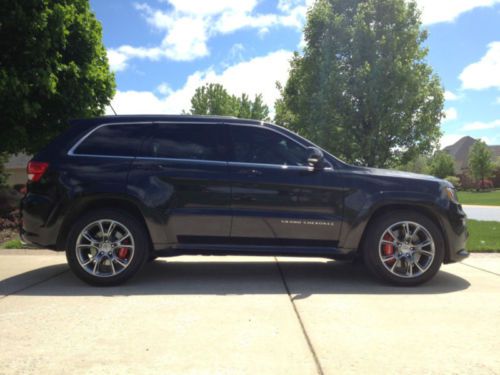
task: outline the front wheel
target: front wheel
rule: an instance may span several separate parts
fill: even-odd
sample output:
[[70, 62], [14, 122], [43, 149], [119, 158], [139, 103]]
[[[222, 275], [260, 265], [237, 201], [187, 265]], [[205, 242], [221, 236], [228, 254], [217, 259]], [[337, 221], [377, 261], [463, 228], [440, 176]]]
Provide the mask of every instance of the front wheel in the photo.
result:
[[89, 213], [85, 215], [74, 224], [69, 235], [68, 246], [66, 253], [67, 259], [71, 269], [79, 278], [92, 285], [108, 286], [121, 284], [133, 276], [145, 262], [149, 252], [148, 241], [144, 226], [134, 217], [126, 212], [112, 209], [107, 209]]
[[409, 286], [421, 284], [431, 279], [438, 271], [444, 259], [444, 241], [439, 227], [426, 216], [416, 212], [404, 210], [388, 213], [380, 217], [369, 226], [362, 249], [366, 265], [375, 276], [396, 285]]

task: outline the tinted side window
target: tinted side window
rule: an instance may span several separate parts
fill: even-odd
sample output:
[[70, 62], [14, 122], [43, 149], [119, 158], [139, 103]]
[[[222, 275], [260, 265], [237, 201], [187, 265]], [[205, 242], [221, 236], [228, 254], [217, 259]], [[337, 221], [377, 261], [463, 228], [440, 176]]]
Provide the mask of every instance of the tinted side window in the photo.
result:
[[149, 127], [147, 125], [131, 124], [129, 125], [107, 125], [100, 128], [91, 133], [77, 148], [74, 152], [76, 154], [100, 155], [111, 156], [135, 156], [140, 145], [142, 137], [147, 131]]
[[225, 160], [225, 142], [222, 134], [222, 125], [178, 123], [180, 124], [158, 124], [150, 138], [145, 144], [143, 156], [152, 157], [182, 159], [205, 160], [211, 160], [220, 161]]
[[232, 160], [238, 162], [258, 163], [284, 165], [307, 166], [308, 153], [306, 149], [292, 140], [275, 132], [265, 129], [255, 127], [237, 126], [231, 126], [231, 130], [233, 150], [233, 155]]

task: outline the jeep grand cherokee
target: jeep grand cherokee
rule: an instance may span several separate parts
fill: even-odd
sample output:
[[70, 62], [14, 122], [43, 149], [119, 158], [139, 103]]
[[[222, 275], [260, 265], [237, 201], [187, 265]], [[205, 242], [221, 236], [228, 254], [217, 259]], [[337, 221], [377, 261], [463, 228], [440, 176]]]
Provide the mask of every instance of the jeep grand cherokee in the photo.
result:
[[223, 117], [181, 116], [113, 116], [76, 121], [29, 162], [27, 192], [21, 203], [22, 219], [21, 235], [26, 242], [66, 252], [68, 263], [78, 277], [93, 285], [117, 285], [133, 276], [149, 258], [189, 254], [310, 256], [344, 260], [359, 257], [376, 276], [398, 285], [415, 285], [427, 281], [437, 273], [442, 263], [454, 262], [465, 258], [466, 218], [452, 185], [446, 181], [429, 176], [354, 166], [345, 163], [303, 138], [279, 126], [258, 121]]

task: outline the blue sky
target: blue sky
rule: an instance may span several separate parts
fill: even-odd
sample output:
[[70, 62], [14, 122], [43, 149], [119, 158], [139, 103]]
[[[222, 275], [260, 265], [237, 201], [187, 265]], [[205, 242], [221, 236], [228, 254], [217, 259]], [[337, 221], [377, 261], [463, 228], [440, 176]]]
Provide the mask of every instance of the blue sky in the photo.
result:
[[[267, 104], [271, 107], [278, 95], [274, 81], [286, 82], [288, 74], [288, 62], [293, 51], [300, 51], [306, 10], [315, 0], [150, 0], [146, 1], [112, 0], [91, 0], [91, 7], [102, 24], [104, 40], [111, 66], [116, 75], [117, 93], [112, 103], [118, 113], [178, 113], [189, 109], [191, 97], [197, 87], [207, 82], [221, 82], [230, 92], [238, 95], [245, 91], [251, 95], [262, 93]], [[445, 146], [466, 135], [484, 139], [488, 144], [500, 144], [500, 0], [416, 0], [421, 8], [424, 27], [429, 30], [428, 46], [430, 51], [428, 61], [440, 77], [446, 92], [445, 111], [448, 117], [442, 122], [443, 137], [440, 143]]]

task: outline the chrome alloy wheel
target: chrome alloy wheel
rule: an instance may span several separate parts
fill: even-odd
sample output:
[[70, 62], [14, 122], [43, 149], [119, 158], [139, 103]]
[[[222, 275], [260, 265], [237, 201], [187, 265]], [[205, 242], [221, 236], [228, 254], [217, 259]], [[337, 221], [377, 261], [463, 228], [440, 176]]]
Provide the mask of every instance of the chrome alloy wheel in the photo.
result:
[[380, 238], [378, 246], [378, 254], [385, 268], [398, 277], [409, 278], [414, 278], [419, 276], [426, 272], [432, 265], [435, 254], [435, 244], [431, 235], [427, 229], [418, 223], [409, 221], [402, 221], [391, 225], [390, 227], [386, 229]]
[[79, 234], [76, 243], [76, 253], [78, 262], [85, 271], [94, 276], [101, 277], [109, 277], [117, 275], [124, 271], [129, 265], [134, 255], [135, 249], [134, 239], [131, 233], [126, 226], [114, 220], [102, 219], [93, 222], [87, 225]]

